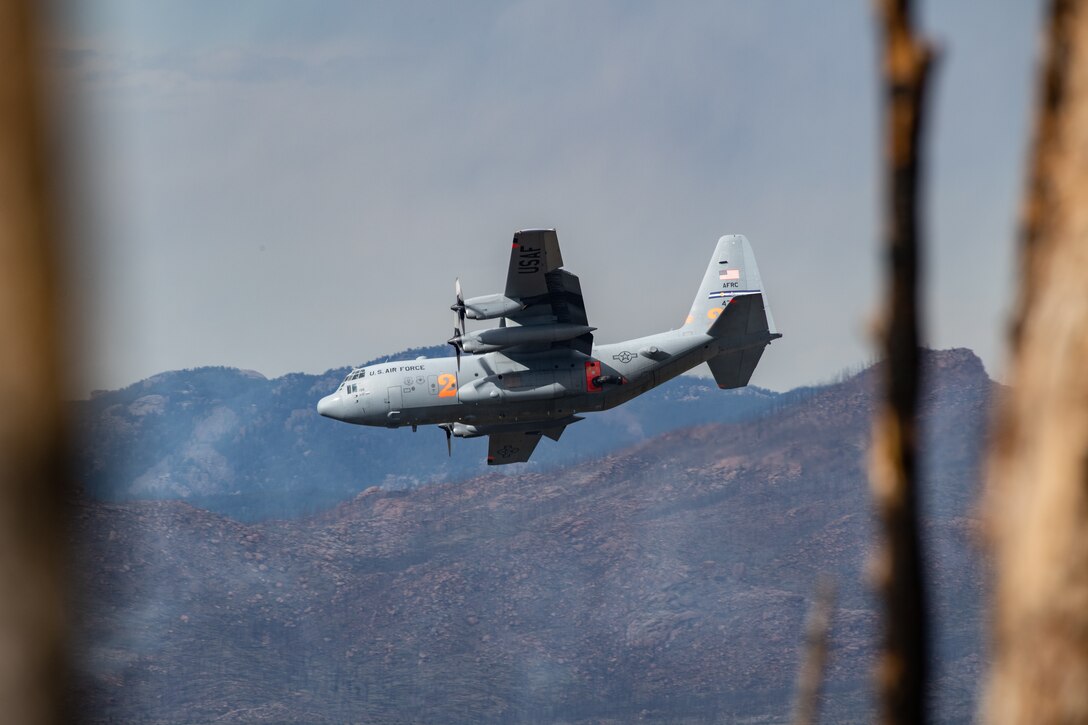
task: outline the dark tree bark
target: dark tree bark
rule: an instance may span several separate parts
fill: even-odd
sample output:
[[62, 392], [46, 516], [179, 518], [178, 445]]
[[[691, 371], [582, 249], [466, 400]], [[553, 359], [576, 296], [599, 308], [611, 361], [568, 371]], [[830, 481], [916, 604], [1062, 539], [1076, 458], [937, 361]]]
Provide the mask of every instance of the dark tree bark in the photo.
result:
[[925, 720], [924, 700], [927, 678], [927, 625], [918, 532], [917, 475], [917, 414], [920, 330], [917, 297], [921, 243], [920, 219], [921, 141], [925, 91], [932, 55], [927, 45], [915, 37], [908, 0], [884, 0], [878, 3], [883, 59], [884, 133], [886, 154], [884, 256], [887, 297], [878, 335], [882, 354], [882, 397], [874, 423], [870, 479], [881, 528], [873, 575], [884, 609], [884, 633], [877, 674], [880, 715], [882, 723], [919, 723]]
[[0, 619], [0, 701], [5, 722], [46, 723], [63, 721], [61, 706], [65, 675], [63, 642], [64, 460], [55, 274], [42, 119], [42, 97], [33, 19], [36, 7], [32, 0], [0, 0], [0, 331]]

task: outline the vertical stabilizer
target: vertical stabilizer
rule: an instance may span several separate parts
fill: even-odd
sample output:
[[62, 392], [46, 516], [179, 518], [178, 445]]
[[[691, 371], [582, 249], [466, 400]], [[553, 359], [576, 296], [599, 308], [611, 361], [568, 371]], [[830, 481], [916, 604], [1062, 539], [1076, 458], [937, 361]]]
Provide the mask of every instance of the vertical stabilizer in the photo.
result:
[[772, 334], [777, 332], [763, 288], [762, 282], [751, 245], [743, 235], [725, 235], [720, 238], [683, 327], [705, 331], [715, 322], [731, 299], [736, 296], [762, 293], [769, 330]]

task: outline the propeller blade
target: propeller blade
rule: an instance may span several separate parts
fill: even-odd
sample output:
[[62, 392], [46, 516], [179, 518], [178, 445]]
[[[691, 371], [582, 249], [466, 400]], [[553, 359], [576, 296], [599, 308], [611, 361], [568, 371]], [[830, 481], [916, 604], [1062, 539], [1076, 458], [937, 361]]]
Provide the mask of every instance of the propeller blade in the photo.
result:
[[448, 457], [452, 457], [452, 446], [451, 442], [452, 434], [452, 425], [446, 424], [438, 426], [444, 430], [446, 438], [448, 454]]
[[455, 327], [453, 336], [446, 342], [454, 347], [457, 361], [457, 369], [460, 370], [460, 359], [462, 350], [461, 331], [459, 328]]
[[462, 332], [465, 328], [465, 322], [466, 314], [463, 294], [459, 278], [455, 278], [455, 304], [449, 308], [455, 313], [454, 336], [447, 342], [454, 346], [457, 360], [457, 369], [460, 370], [460, 360], [463, 349], [463, 345], [461, 341]]
[[458, 329], [465, 330], [465, 324], [466, 310], [460, 281], [458, 277], [455, 280], [455, 296], [456, 302], [453, 310], [456, 312], [458, 321], [457, 325]]

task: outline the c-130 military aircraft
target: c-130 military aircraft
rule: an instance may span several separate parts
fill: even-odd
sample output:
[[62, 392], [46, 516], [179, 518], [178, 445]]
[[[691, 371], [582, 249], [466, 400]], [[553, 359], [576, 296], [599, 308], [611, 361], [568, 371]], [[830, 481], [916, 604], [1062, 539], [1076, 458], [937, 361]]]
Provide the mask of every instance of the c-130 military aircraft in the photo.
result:
[[[382, 363], [352, 370], [336, 391], [317, 402], [320, 415], [355, 424], [389, 427], [436, 425], [445, 431], [449, 453], [451, 438], [489, 437], [488, 465], [527, 462], [542, 436], [558, 441], [566, 427], [583, 419], [578, 413], [606, 410], [618, 406], [706, 361], [720, 389], [746, 386], [767, 344], [782, 336], [776, 331], [750, 244], [743, 235], [721, 236], [684, 324], [678, 329], [614, 344], [594, 345], [578, 277], [563, 268], [557, 236], [554, 229], [530, 229], [514, 233], [505, 293], [463, 299], [459, 281], [455, 283], [454, 333], [448, 342], [455, 348], [455, 356]], [[464, 321], [499, 319], [499, 326], [468, 333]]]

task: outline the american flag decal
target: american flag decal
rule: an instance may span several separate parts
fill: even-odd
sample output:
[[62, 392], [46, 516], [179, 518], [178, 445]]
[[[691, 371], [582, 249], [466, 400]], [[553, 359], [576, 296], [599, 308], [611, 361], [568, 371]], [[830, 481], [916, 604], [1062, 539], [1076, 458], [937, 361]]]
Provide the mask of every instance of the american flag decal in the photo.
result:
[[719, 271], [719, 278], [721, 281], [740, 280], [740, 273], [739, 269], [727, 269]]

